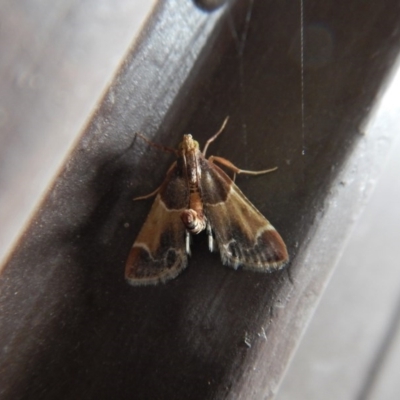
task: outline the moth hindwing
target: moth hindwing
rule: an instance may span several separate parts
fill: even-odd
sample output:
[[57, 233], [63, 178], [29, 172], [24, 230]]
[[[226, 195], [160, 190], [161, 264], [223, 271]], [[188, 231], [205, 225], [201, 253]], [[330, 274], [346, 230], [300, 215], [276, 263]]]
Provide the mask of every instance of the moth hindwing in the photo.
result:
[[226, 124], [227, 118], [220, 130], [208, 140], [202, 153], [197, 142], [189, 134], [185, 135], [177, 150], [173, 150], [177, 156], [177, 160], [171, 166], [162, 185], [150, 195], [137, 198], [137, 200], [156, 195], [152, 208], [128, 256], [125, 273], [127, 281], [133, 285], [149, 285], [167, 281], [176, 277], [187, 265], [190, 252], [190, 236], [206, 229], [210, 251], [219, 250], [223, 264], [236, 269], [240, 266], [247, 269], [267, 272], [282, 268], [289, 260], [287, 249], [280, 235], [270, 223], [243, 194], [233, 181], [216, 163], [220, 164], [231, 170], [236, 174], [243, 173], [255, 175], [266, 173], [276, 169], [257, 171], [240, 170], [229, 161], [223, 158], [212, 156], [206, 159], [205, 154], [209, 144], [217, 138]]

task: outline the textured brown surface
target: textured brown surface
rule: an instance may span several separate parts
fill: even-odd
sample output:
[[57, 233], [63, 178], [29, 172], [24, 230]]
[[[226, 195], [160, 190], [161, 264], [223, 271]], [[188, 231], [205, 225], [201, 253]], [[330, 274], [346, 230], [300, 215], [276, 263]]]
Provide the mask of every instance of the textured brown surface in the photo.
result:
[[[169, 399], [254, 399], [270, 397], [277, 387], [287, 363], [337, 257], [344, 236], [327, 236], [321, 266], [309, 268], [317, 254], [313, 234], [324, 219], [325, 207], [334, 192], [342, 189], [334, 179], [359, 145], [360, 130], [399, 48], [400, 7], [398, 1], [306, 2], [304, 10], [304, 37], [305, 41], [303, 95], [300, 62], [300, 3], [258, 1], [236, 1], [213, 33], [184, 84], [177, 83], [193, 54], [189, 45], [182, 57], [177, 57], [180, 41], [172, 36], [178, 26], [187, 25], [186, 35], [193, 35], [193, 43], [209, 31], [190, 29], [197, 10], [182, 7], [155, 15], [138, 46], [127, 57], [74, 152], [2, 275], [1, 294], [1, 399]], [[281, 234], [287, 244], [292, 263], [288, 269], [265, 275], [222, 267], [218, 254], [209, 254], [205, 236], [195, 238], [190, 266], [178, 279], [157, 287], [130, 287], [124, 280], [124, 264], [131, 246], [149, 210], [150, 202], [132, 203], [132, 197], [153, 191], [160, 183], [172, 159], [132, 138], [137, 129], [156, 142], [174, 147], [184, 133], [191, 132], [202, 145], [229, 114], [231, 119], [225, 133], [207, 152], [227, 158], [241, 168], [255, 170], [277, 165], [278, 171], [265, 177], [238, 177], [237, 184]], [[353, 208], [343, 209], [343, 230], [352, 218]], [[352, 177], [362, 182], [364, 171]]]

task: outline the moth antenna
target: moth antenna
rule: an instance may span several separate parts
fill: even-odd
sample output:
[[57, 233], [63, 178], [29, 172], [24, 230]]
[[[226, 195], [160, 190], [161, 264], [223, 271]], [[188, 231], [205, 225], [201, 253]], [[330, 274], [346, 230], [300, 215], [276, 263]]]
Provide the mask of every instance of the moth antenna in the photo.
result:
[[208, 146], [222, 133], [229, 119], [229, 116], [227, 116], [224, 121], [221, 127], [217, 133], [213, 135], [210, 139], [208, 139], [202, 152], [203, 156], [205, 156]]
[[165, 152], [168, 152], [178, 155], [178, 153], [176, 149], [166, 146], [155, 143], [146, 138], [144, 135], [139, 132], [137, 132], [136, 135], [140, 137], [146, 142], [150, 145], [156, 148]]

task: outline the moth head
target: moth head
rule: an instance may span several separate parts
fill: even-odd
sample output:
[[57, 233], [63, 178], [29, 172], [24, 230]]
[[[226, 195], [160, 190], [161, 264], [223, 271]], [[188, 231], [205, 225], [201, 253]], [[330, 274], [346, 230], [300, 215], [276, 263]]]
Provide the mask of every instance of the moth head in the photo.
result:
[[199, 149], [199, 143], [195, 140], [193, 138], [191, 134], [185, 134], [184, 136], [183, 134], [183, 139], [179, 146], [179, 150], [182, 154], [183, 153], [190, 151], [197, 150]]

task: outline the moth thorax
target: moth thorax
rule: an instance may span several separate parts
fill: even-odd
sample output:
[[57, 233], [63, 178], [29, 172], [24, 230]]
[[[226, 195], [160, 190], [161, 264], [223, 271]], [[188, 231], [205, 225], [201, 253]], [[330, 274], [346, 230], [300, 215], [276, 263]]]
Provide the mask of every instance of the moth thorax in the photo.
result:
[[181, 214], [181, 218], [185, 226], [191, 233], [196, 234], [200, 233], [200, 232], [206, 228], [206, 220], [204, 216], [203, 215], [199, 215], [195, 210], [191, 209], [186, 209], [188, 210], [184, 210]]

